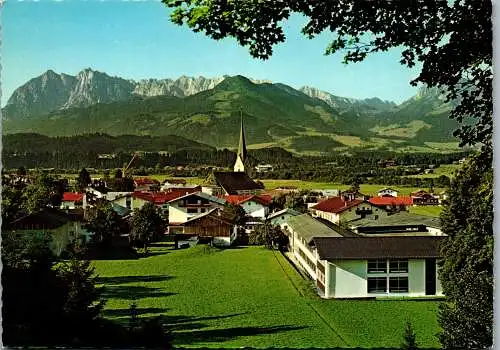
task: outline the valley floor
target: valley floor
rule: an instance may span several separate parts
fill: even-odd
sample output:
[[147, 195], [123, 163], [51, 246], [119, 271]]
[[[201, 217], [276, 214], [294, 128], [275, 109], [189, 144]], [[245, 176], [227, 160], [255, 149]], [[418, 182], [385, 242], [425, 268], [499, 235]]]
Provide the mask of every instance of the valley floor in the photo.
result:
[[129, 323], [129, 304], [136, 300], [139, 317], [162, 316], [173, 331], [175, 347], [187, 347], [236, 348], [240, 347], [347, 348], [398, 348], [401, 344], [405, 320], [410, 320], [417, 334], [417, 340], [421, 348], [434, 348], [439, 346], [436, 334], [439, 330], [437, 322], [437, 308], [439, 301], [419, 300], [322, 300], [316, 294], [310, 281], [301, 277], [281, 254], [258, 247], [245, 247], [220, 250], [202, 245], [182, 250], [174, 250], [170, 243], [157, 243], [148, 257], [136, 259], [97, 260], [93, 262], [99, 275], [99, 282], [105, 285], [104, 297], [108, 300], [104, 312], [105, 317], [124, 323]]

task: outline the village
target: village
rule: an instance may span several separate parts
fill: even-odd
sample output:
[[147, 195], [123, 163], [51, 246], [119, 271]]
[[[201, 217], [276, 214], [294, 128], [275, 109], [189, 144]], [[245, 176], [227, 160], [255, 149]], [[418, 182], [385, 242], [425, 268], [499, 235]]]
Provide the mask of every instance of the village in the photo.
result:
[[[135, 212], [148, 203], [155, 206], [165, 220], [164, 236], [155, 238], [160, 241], [164, 239], [175, 243], [175, 248], [184, 248], [199, 244], [208, 244], [220, 247], [229, 247], [248, 243], [248, 236], [270, 225], [281, 230], [286, 237], [285, 244], [273, 242], [287, 257], [287, 261], [309, 278], [320, 298], [363, 298], [401, 296], [408, 297], [442, 296], [438, 273], [439, 245], [445, 235], [441, 231], [439, 218], [409, 213], [409, 208], [419, 206], [440, 206], [446, 197], [420, 190], [403, 197], [390, 187], [381, 187], [375, 196], [365, 195], [355, 188], [347, 190], [299, 191], [291, 185], [268, 190], [245, 173], [246, 139], [242, 120], [240, 128], [240, 139], [234, 171], [214, 171], [202, 184], [187, 184], [184, 179], [168, 178], [162, 182], [148, 177], [134, 177], [134, 191], [112, 191], [102, 179], [94, 179], [80, 192], [64, 192], [60, 207], [45, 207], [14, 220], [4, 229], [17, 232], [31, 232], [44, 230], [68, 237], [66, 243], [82, 235], [90, 243], [94, 234], [85, 223], [89, 213], [98, 201], [109, 203], [118, 216], [126, 222], [130, 222]], [[300, 198], [303, 208], [296, 209], [276, 199], [285, 197]], [[132, 241], [129, 232], [121, 232], [114, 240], [119, 244], [126, 245]], [[241, 218], [233, 211], [225, 210], [229, 205], [244, 210]], [[24, 181], [18, 176], [15, 181]]]

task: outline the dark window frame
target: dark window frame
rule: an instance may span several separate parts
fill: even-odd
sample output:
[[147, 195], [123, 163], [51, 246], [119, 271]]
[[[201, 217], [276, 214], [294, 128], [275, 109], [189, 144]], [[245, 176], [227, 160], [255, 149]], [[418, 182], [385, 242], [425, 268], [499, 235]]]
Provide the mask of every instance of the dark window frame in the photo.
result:
[[387, 277], [385, 276], [383, 277], [368, 277], [367, 282], [367, 293], [370, 294], [376, 294], [387, 293], [387, 287], [388, 289], [387, 281]]
[[377, 273], [387, 273], [387, 260], [385, 259], [371, 259], [367, 261], [367, 272], [368, 274]]

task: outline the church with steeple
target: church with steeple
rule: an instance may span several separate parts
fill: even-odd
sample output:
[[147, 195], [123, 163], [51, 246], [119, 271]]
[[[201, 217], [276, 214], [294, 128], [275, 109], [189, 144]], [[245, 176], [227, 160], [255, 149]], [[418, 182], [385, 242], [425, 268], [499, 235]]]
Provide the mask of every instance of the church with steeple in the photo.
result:
[[250, 177], [245, 171], [245, 162], [247, 159], [247, 153], [243, 119], [241, 116], [240, 127], [239, 144], [235, 164], [232, 172], [214, 172], [209, 175], [202, 186], [202, 191], [212, 195], [254, 195], [259, 193], [263, 190], [263, 186], [258, 184], [250, 178]]
[[234, 167], [234, 172], [245, 172], [244, 165], [246, 158], [247, 153], [246, 146], [245, 138], [243, 121], [243, 117], [241, 117], [240, 130], [240, 134], [239, 143], [236, 160]]

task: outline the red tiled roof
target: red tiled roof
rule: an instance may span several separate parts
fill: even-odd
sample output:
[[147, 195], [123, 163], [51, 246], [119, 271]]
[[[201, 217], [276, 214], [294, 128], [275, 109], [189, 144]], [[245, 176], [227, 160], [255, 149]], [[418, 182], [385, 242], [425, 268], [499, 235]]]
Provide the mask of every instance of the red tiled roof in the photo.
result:
[[158, 184], [160, 183], [156, 180], [149, 178], [137, 178], [135, 179], [134, 180], [135, 184], [138, 185], [156, 184]]
[[357, 199], [350, 200], [346, 201], [341, 197], [332, 197], [322, 201], [312, 207], [313, 209], [326, 212], [337, 213], [343, 212], [345, 210], [353, 207], [363, 203], [363, 200]]
[[137, 191], [133, 193], [133, 197], [141, 199], [147, 201], [152, 202], [157, 205], [165, 204], [169, 201], [183, 196], [187, 194], [196, 192], [199, 190], [195, 188], [192, 189], [190, 188], [172, 189], [167, 192], [147, 192]]
[[77, 201], [75, 202], [82, 201], [83, 199], [83, 195], [82, 193], [72, 192], [64, 192], [63, 195], [63, 201]]
[[269, 205], [272, 201], [272, 196], [268, 195], [228, 195], [223, 197], [230, 203], [234, 205], [239, 205], [245, 202], [252, 200], [264, 205]]
[[369, 199], [369, 202], [374, 205], [388, 206], [391, 205], [403, 205], [408, 206], [413, 204], [413, 202], [412, 197], [408, 196], [388, 197], [382, 197], [376, 196], [378, 197], [373, 197]]

